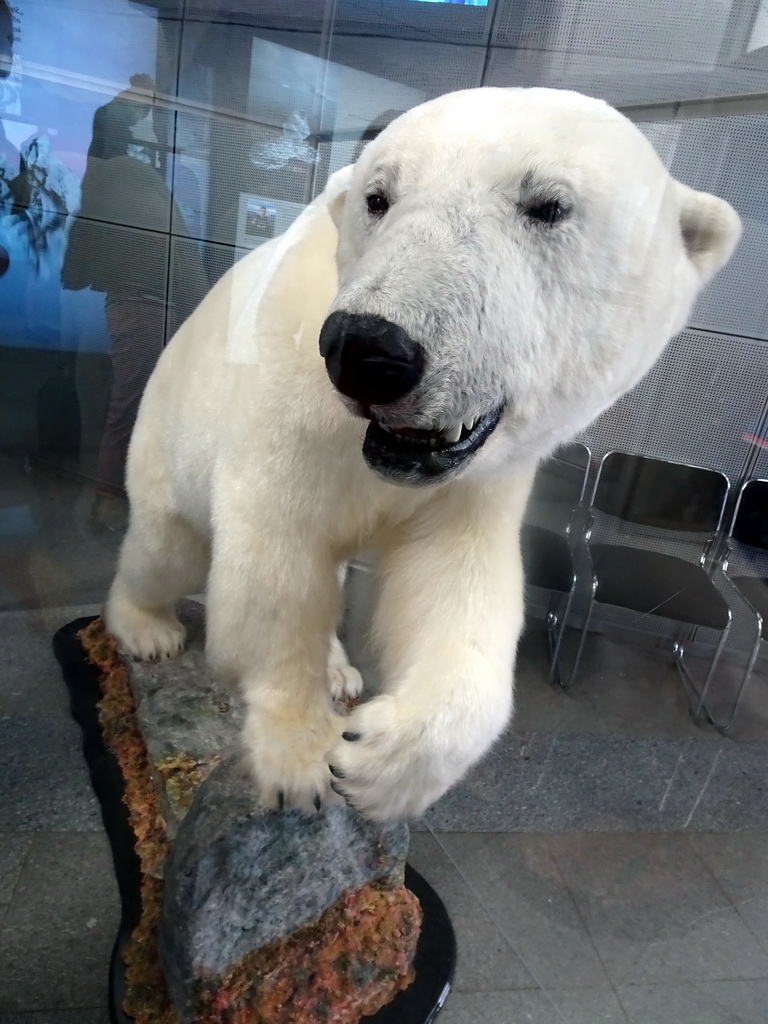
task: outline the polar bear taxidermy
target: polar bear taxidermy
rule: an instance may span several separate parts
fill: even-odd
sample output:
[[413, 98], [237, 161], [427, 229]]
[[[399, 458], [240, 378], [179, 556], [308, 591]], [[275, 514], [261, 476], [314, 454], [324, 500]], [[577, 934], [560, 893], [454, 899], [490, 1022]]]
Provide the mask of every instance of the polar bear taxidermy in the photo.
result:
[[[146, 389], [131, 443], [127, 476], [131, 519], [104, 615], [123, 651], [138, 659], [173, 657], [185, 642], [175, 602], [207, 585], [207, 655], [214, 669], [240, 683], [247, 707], [243, 744], [261, 804], [309, 809], [345, 799], [367, 817], [382, 820], [420, 814], [465, 774], [503, 732], [512, 711], [515, 650], [524, 614], [518, 532], [537, 461], [592, 420], [644, 375], [686, 320], [697, 293], [732, 254], [741, 222], [728, 203], [675, 182], [638, 128], [601, 101], [562, 90], [481, 88], [442, 96], [402, 115], [366, 147], [356, 165], [338, 172], [287, 232], [240, 261], [214, 288], [166, 348]], [[344, 564], [361, 548], [377, 552], [379, 598], [374, 625], [384, 681], [382, 693], [342, 717], [333, 704], [331, 678], [360, 686], [336, 637]]]

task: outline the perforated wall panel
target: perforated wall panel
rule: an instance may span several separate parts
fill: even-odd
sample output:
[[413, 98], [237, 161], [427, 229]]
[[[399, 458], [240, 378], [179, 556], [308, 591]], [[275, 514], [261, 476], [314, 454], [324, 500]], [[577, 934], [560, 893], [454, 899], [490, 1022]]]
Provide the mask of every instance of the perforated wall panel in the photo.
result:
[[[741, 482], [753, 461], [754, 444], [744, 436], [752, 434], [760, 423], [768, 391], [768, 344], [690, 330], [679, 334], [649, 374], [634, 388], [579, 436], [594, 453], [593, 481], [597, 464], [606, 452], [615, 449], [718, 470], [726, 474], [732, 484], [731, 508]], [[602, 517], [598, 520], [595, 539], [613, 543], [630, 542], [635, 545], [654, 547], [679, 557], [694, 558], [692, 538], [681, 534], [671, 538]], [[729, 646], [743, 649], [747, 645], [752, 623], [741, 613], [736, 618]], [[650, 632], [668, 632], [663, 622], [646, 616], [641, 628]], [[617, 618], [608, 612], [608, 621]]]
[[169, 340], [183, 321], [193, 312], [194, 303], [185, 284], [185, 280], [195, 274], [201, 263], [206, 277], [212, 287], [241, 257], [251, 250], [206, 242], [202, 244], [187, 238], [174, 237], [171, 241], [169, 279], [169, 300], [167, 330]]
[[330, 143], [321, 143], [318, 148], [319, 158], [314, 189], [314, 196], [318, 195], [324, 188], [329, 176], [336, 171], [354, 162], [360, 149], [361, 144], [356, 141], [342, 141]]
[[518, 4], [513, 0], [505, 0], [497, 16], [485, 85], [538, 85], [575, 89], [619, 105], [687, 99], [760, 92], [768, 89], [768, 76], [764, 64], [742, 58], [745, 44], [735, 33], [730, 17], [733, 5], [723, 0], [705, 4], [689, 0], [678, 6], [659, 0], [641, 4], [628, 0], [588, 0]]
[[639, 126], [656, 146], [674, 176], [694, 188], [715, 193], [731, 202], [744, 220], [744, 234], [734, 257], [703, 293], [689, 322], [695, 327], [768, 339], [768, 289], [766, 285], [766, 268], [768, 264], [768, 199], [765, 192], [765, 141], [768, 136], [768, 115], [743, 116], [685, 120], [670, 124], [643, 123]]
[[699, 0], [685, 0], [671, 5], [667, 0], [644, 0], [643, 4], [632, 0], [570, 0], [531, 2], [522, 6], [515, 0], [505, 0], [499, 12], [493, 41], [494, 45], [525, 46], [543, 50], [590, 54], [596, 59], [609, 56], [656, 62], [687, 62], [706, 66], [716, 61], [724, 36], [732, 5], [729, 0], [717, 0], [703, 3]]
[[[234, 242], [241, 194], [246, 193], [294, 203], [305, 203], [311, 175], [311, 165], [295, 162], [274, 169], [254, 167], [248, 157], [253, 147], [267, 140], [279, 138], [279, 131], [270, 127], [248, 125], [236, 122], [220, 120], [216, 130], [216, 145], [219, 150], [218, 166], [219, 172], [211, 186], [216, 190], [216, 201], [220, 214], [217, 220], [207, 222], [205, 238], [225, 244]], [[229, 159], [221, 159], [221, 152], [228, 154]]]
[[436, 41], [449, 41], [468, 45], [486, 42], [488, 35], [493, 6], [491, 1], [487, 7], [464, 7], [460, 5], [415, 3], [410, 0], [387, 0], [383, 3], [369, 0], [336, 0], [333, 31], [343, 34], [362, 34], [411, 39], [428, 39]]
[[615, 448], [720, 470], [734, 482], [739, 481], [752, 449], [742, 436], [756, 428], [768, 391], [768, 344], [687, 329], [675, 338], [655, 366], [637, 386], [600, 417], [581, 436], [597, 455]]
[[[485, 58], [485, 48], [437, 43], [333, 35], [330, 55], [331, 60], [350, 67], [367, 71], [391, 83], [392, 93], [399, 83], [417, 91], [426, 100], [447, 92], [480, 86]], [[382, 110], [392, 108], [405, 110], [400, 97], [393, 95], [391, 99], [382, 95]], [[344, 116], [344, 105], [339, 103], [339, 115]]]
[[589, 54], [571, 54], [558, 51], [520, 50], [494, 47], [491, 52], [483, 84], [495, 86], [524, 86], [535, 85], [576, 90], [603, 99], [617, 106], [645, 103], [670, 102], [714, 96], [764, 92], [768, 87], [768, 75], [765, 71], [719, 66], [703, 71], [699, 65], [660, 64], [627, 57], [593, 56]]
[[186, 0], [187, 17], [209, 20], [219, 19], [264, 28], [319, 33], [325, 21], [333, 11], [334, 30], [340, 33], [378, 35], [400, 38], [427, 39], [452, 42], [481, 43], [486, 40], [493, 6], [483, 7], [443, 4], [415, 3], [410, 0], [293, 0], [258, 0], [227, 0], [225, 5], [218, 0]]

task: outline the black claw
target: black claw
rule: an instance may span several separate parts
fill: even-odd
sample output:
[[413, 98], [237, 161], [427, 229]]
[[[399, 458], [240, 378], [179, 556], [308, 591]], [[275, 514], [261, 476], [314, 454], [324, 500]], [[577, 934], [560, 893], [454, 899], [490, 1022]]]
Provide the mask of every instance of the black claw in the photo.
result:
[[341, 734], [343, 739], [349, 742], [353, 742], [357, 741], [361, 739], [361, 734], [359, 733], [345, 731]]
[[332, 765], [329, 765], [329, 769], [332, 774], [336, 777], [340, 779], [345, 778], [345, 772], [338, 768]]
[[319, 812], [321, 808], [321, 799], [319, 794], [316, 794], [313, 802], [316, 810]]
[[345, 799], [346, 799], [346, 795], [339, 785], [333, 781], [331, 781], [330, 784], [331, 787], [335, 793]]
[[284, 805], [284, 792], [279, 790], [278, 795], [278, 809], [283, 811]]

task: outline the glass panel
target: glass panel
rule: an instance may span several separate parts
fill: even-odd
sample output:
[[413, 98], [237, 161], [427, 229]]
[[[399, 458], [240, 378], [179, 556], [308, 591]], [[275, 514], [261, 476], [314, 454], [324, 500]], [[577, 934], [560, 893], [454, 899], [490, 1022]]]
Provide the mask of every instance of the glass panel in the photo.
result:
[[[755, 0], [259, 0], [0, 0], [0, 743], [0, 1021], [104, 1023], [109, 959], [120, 916], [111, 860], [51, 641], [55, 630], [104, 608], [131, 513], [136, 537], [122, 581], [154, 580], [143, 606], [171, 650], [178, 636], [169, 606], [177, 596], [205, 603], [211, 540], [230, 551], [226, 587], [214, 571], [208, 593], [236, 595], [224, 611], [242, 677], [291, 663], [297, 677], [325, 680], [325, 637], [312, 639], [313, 624], [343, 605], [340, 634], [370, 696], [405, 692], [362, 789], [374, 798], [406, 758], [413, 715], [423, 714], [423, 738], [443, 722], [436, 746], [466, 773], [412, 819], [410, 862], [445, 902], [457, 934], [460, 961], [440, 1021], [565, 1024], [756, 1024], [764, 1019], [768, 977], [768, 816], [764, 796], [768, 698], [764, 650], [768, 561], [764, 538], [768, 442], [768, 157], [768, 8]], [[379, 177], [356, 198], [362, 221], [328, 198], [339, 178], [399, 116], [446, 93], [483, 87], [571, 89], [617, 106], [644, 136], [674, 179], [730, 202], [744, 224], [736, 253], [698, 296], [667, 346], [621, 389], [593, 356], [619, 293], [625, 310], [604, 351], [643, 361], [631, 347], [656, 260], [675, 254], [669, 277], [685, 289], [718, 217], [691, 232], [671, 181], [633, 208], [640, 180], [615, 183], [587, 144], [600, 130], [555, 104], [552, 155], [583, 147], [583, 195], [556, 174], [555, 193], [532, 189], [542, 117], [513, 129], [499, 117], [446, 120], [430, 166], [431, 187], [418, 210]], [[618, 227], [655, 229], [658, 217], [681, 217], [629, 285], [612, 289]], [[381, 162], [412, 175], [430, 131], [417, 124]], [[438, 772], [423, 740], [397, 791], [425, 792]], [[498, 135], [484, 153], [495, 186], [479, 197], [471, 173], [486, 121]], [[495, 475], [505, 458], [523, 480], [491, 521]], [[603, 497], [592, 498], [607, 453], [624, 453], [642, 473], [603, 478]], [[363, 236], [393, 247], [385, 266], [347, 257]], [[487, 718], [488, 752], [465, 738], [495, 699], [500, 712]], [[590, 248], [585, 225], [601, 201], [596, 181], [612, 198]], [[491, 222], [511, 265], [501, 273], [484, 231]], [[342, 560], [351, 566], [341, 596], [323, 584]], [[542, 230], [553, 270], [542, 276], [532, 232]], [[563, 339], [581, 317], [593, 325], [562, 358]], [[506, 730], [503, 691], [514, 663], [515, 711]], [[464, 528], [446, 540], [440, 529], [466, 500]], [[562, 273], [560, 217], [577, 254]], [[197, 647], [176, 663], [182, 681], [204, 657]], [[419, 223], [409, 243], [389, 241], [409, 216]], [[132, 437], [136, 482], [129, 507], [125, 471]], [[133, 430], [149, 380], [154, 412]], [[739, 525], [730, 536], [740, 492], [753, 479]], [[507, 642], [490, 684], [491, 643]], [[381, 651], [370, 641], [377, 615], [384, 641]], [[287, 747], [304, 752], [311, 739], [298, 733]], [[433, 373], [431, 391], [404, 387]], [[539, 380], [548, 382], [538, 406], [529, 394]], [[541, 430], [521, 431], [531, 407]], [[346, 290], [320, 334], [341, 282]]]

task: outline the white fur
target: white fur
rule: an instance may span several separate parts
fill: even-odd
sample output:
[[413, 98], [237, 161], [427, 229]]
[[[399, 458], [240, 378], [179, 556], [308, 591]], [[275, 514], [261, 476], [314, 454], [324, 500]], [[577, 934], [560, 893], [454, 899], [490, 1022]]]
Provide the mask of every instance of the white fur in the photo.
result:
[[[317, 799], [334, 800], [328, 763], [336, 767], [345, 796], [365, 814], [378, 819], [419, 814], [462, 776], [502, 733], [511, 714], [513, 661], [523, 616], [518, 529], [537, 460], [592, 419], [644, 374], [686, 319], [698, 290], [726, 260], [738, 240], [739, 220], [727, 204], [674, 182], [640, 131], [606, 105], [570, 92], [483, 89], [443, 96], [399, 118], [365, 150], [355, 167], [338, 173], [287, 233], [248, 256], [220, 281], [166, 349], [147, 388], [131, 444], [128, 472], [131, 519], [105, 615], [125, 651], [140, 658], [173, 656], [184, 640], [173, 606], [182, 595], [208, 587], [208, 655], [215, 669], [238, 680], [248, 703], [245, 747], [262, 801], [311, 809]], [[331, 385], [317, 347], [320, 327], [333, 308], [393, 319], [424, 345], [429, 369], [408, 411], [411, 424], [433, 426], [508, 404], [500, 425], [476, 456], [451, 480], [432, 487], [398, 487], [373, 474], [360, 453], [367, 423], [348, 412]], [[339, 566], [364, 546], [378, 551], [382, 590], [375, 623], [385, 681], [382, 695], [342, 717], [332, 701], [361, 687], [334, 637], [340, 609]], [[524, 190], [552, 181], [573, 206], [569, 219], [550, 229], [526, 220]], [[388, 190], [390, 211], [376, 223], [367, 214], [365, 196], [374, 186]]]

